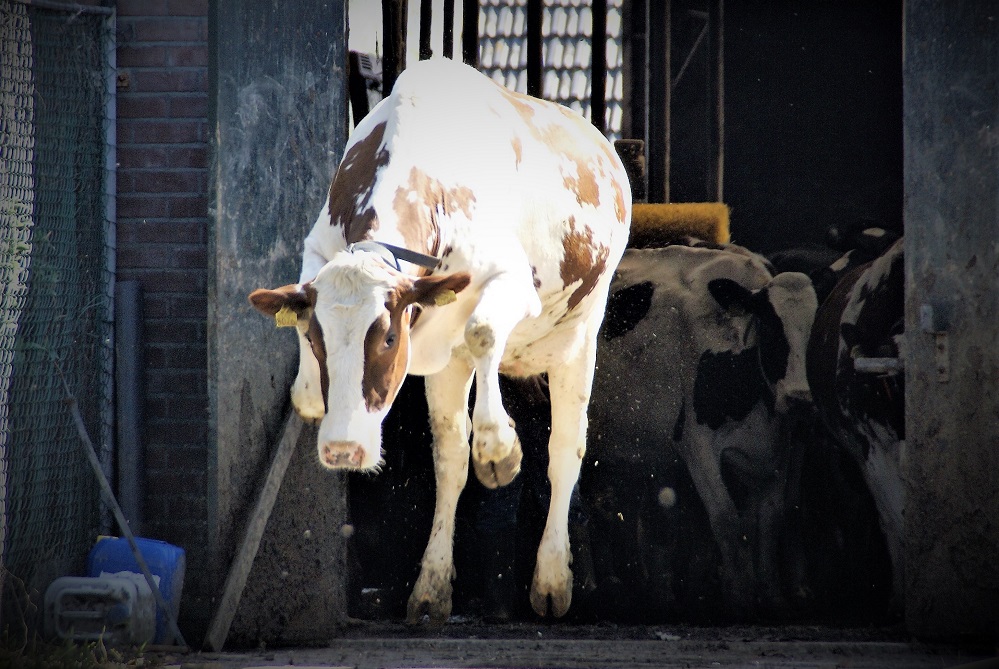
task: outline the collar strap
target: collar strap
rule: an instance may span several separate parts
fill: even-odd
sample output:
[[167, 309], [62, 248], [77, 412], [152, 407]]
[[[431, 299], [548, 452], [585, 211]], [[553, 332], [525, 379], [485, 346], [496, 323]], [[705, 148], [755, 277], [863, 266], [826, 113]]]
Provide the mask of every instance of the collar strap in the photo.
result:
[[359, 251], [370, 251], [379, 255], [398, 270], [402, 271], [398, 261], [402, 260], [432, 270], [437, 268], [440, 260], [436, 257], [415, 252], [404, 248], [381, 242], [366, 240], [348, 245], [346, 250], [350, 252]]

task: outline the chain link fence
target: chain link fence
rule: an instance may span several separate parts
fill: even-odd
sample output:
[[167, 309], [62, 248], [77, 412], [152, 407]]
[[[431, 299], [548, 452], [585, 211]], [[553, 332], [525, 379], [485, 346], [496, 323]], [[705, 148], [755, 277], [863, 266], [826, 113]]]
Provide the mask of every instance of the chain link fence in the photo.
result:
[[109, 213], [110, 135], [113, 130], [113, 15], [106, 8], [60, 8], [59, 3], [0, 0], [0, 331], [0, 594], [0, 614], [5, 624], [38, 626], [43, 590], [57, 576], [82, 573], [85, 557], [97, 534], [106, 528], [97, 482], [85, 456], [66, 399], [64, 380], [77, 400], [88, 431], [109, 471], [112, 451], [112, 361], [113, 227]]

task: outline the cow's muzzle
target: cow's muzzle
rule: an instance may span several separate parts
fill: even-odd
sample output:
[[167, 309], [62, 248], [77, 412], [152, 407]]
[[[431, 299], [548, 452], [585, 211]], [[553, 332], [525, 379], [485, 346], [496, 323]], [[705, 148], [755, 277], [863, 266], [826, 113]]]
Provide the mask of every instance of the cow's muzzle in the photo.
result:
[[363, 446], [359, 443], [351, 441], [331, 441], [322, 444], [319, 449], [319, 457], [322, 465], [331, 469], [359, 469], [363, 468], [365, 453]]

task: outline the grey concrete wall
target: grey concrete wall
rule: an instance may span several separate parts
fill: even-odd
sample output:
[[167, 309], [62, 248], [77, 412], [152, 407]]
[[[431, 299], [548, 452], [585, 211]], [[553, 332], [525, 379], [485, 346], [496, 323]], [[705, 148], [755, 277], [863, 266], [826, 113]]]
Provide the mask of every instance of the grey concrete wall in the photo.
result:
[[906, 618], [910, 631], [924, 637], [981, 636], [999, 638], [999, 337], [999, 55], [999, 22], [995, 21], [995, 3], [985, 0], [952, 3], [935, 0], [907, 0], [905, 8], [904, 99], [906, 270], [906, 387], [907, 445], [903, 470], [906, 481]]
[[[211, 75], [209, 100], [213, 161], [209, 179], [211, 215], [209, 297], [209, 391], [214, 452], [210, 462], [208, 531], [219, 590], [266, 471], [288, 403], [288, 390], [298, 361], [292, 332], [280, 330], [250, 307], [246, 297], [253, 289], [297, 282], [303, 239], [315, 220], [344, 147], [347, 132], [346, 45], [346, 0], [215, 0], [210, 11]], [[308, 511], [307, 526], [341, 527], [344, 510], [341, 478], [304, 465], [290, 468], [283, 487], [311, 493], [294, 504], [277, 503], [263, 545], [294, 546], [303, 539], [294, 517], [313, 501]], [[331, 611], [344, 594], [336, 582], [344, 541], [339, 532], [316, 532], [311, 545], [327, 558], [299, 565], [283, 588], [308, 588], [316, 611]], [[253, 611], [266, 607], [268, 616], [293, 622], [288, 611], [301, 609], [294, 598], [282, 598], [280, 588], [263, 591], [250, 586], [237, 620], [253, 618]], [[272, 560], [273, 570], [255, 568], [251, 578], [257, 582], [279, 580], [286, 569]], [[298, 448], [314, 457], [315, 431], [304, 429]], [[314, 627], [325, 621], [314, 619], [306, 622]]]

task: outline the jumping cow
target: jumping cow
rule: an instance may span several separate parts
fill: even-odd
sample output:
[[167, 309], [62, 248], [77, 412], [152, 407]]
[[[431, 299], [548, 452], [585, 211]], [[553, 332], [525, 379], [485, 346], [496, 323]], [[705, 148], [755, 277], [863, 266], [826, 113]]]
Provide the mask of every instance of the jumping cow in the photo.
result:
[[[676, 246], [626, 251], [612, 283], [598, 354], [591, 408], [591, 456], [595, 469], [628, 459], [647, 462], [644, 471], [655, 472], [654, 459], [666, 460], [674, 448], [685, 463], [705, 510], [721, 559], [720, 577], [730, 611], [743, 616], [774, 605], [780, 598], [777, 560], [790, 458], [779, 431], [791, 406], [811, 402], [805, 375], [805, 349], [816, 307], [816, 295], [806, 274], [791, 272], [773, 276], [765, 259], [736, 245]], [[663, 487], [658, 502], [669, 507], [675, 500], [673, 490]]]
[[898, 239], [882, 256], [850, 271], [841, 278], [817, 313], [807, 352], [807, 374], [819, 414], [837, 442], [859, 466], [863, 478], [874, 499], [892, 563], [894, 605], [900, 608], [903, 591], [903, 523], [904, 489], [901, 476], [901, 452], [904, 442], [904, 378], [899, 363], [899, 339], [904, 329], [904, 286], [903, 239]]
[[[552, 490], [547, 522], [538, 550], [529, 601], [539, 615], [563, 616], [570, 606], [572, 577], [567, 526], [569, 502], [586, 448], [587, 413], [597, 342], [609, 284], [628, 238], [632, 198], [626, 173], [611, 144], [581, 116], [563, 107], [509, 91], [465, 65], [446, 59], [430, 59], [411, 66], [398, 78], [392, 92], [355, 129], [316, 223], [306, 239], [300, 282], [272, 290], [254, 290], [249, 299], [258, 310], [298, 329], [301, 365], [292, 389], [293, 405], [304, 418], [319, 420], [318, 452], [321, 463], [332, 469], [377, 471], [381, 457], [381, 424], [407, 374], [424, 375], [435, 461], [436, 501], [432, 531], [407, 608], [407, 620], [445, 622], [451, 610], [455, 505], [467, 478], [469, 449], [478, 479], [490, 488], [506, 484], [518, 473], [522, 454], [517, 434], [500, 398], [498, 373], [516, 376], [548, 373], [552, 407], [548, 473]], [[467, 403], [474, 374], [476, 395], [469, 444]]]

